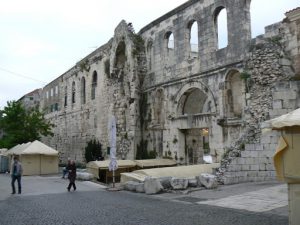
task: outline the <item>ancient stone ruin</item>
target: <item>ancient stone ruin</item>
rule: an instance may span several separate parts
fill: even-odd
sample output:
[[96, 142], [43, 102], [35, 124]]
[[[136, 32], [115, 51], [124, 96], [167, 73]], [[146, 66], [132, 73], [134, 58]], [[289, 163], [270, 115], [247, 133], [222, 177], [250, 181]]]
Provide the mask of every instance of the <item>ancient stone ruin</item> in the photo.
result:
[[[235, 1], [231, 0], [190, 0], [162, 16], [135, 33], [131, 23], [121, 22], [115, 29], [114, 35], [108, 42], [85, 57], [73, 67], [44, 87], [42, 91], [41, 107], [46, 113], [46, 117], [55, 125], [53, 137], [43, 138], [44, 142], [59, 150], [61, 160], [65, 162], [68, 156], [80, 161], [84, 161], [84, 150], [87, 142], [93, 139], [100, 141], [104, 150], [108, 145], [108, 131], [107, 127], [109, 116], [114, 113], [117, 123], [117, 155], [119, 159], [133, 159], [146, 152], [160, 158], [164, 157], [176, 159], [179, 164], [193, 165], [203, 163], [203, 154], [211, 154], [216, 162], [221, 162], [221, 166], [216, 173], [220, 182], [229, 183], [274, 179], [275, 174], [272, 159], [277, 143], [277, 133], [261, 134], [261, 122], [294, 110], [300, 106], [300, 25], [300, 8], [295, 9], [286, 13], [286, 17], [280, 22], [266, 27], [266, 33], [251, 40], [250, 11], [250, 0]], [[225, 47], [221, 47], [218, 32], [218, 17], [221, 12], [227, 13], [227, 38]], [[191, 30], [198, 29], [196, 43], [191, 42]]]

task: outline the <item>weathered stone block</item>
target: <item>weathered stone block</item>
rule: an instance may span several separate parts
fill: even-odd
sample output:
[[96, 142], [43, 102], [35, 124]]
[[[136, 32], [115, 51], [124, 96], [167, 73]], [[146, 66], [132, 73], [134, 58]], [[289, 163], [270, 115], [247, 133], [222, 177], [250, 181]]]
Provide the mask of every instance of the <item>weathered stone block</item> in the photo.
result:
[[173, 177], [171, 180], [171, 183], [172, 189], [177, 190], [183, 190], [187, 188], [188, 186], [188, 179], [186, 178], [177, 178]]
[[193, 178], [189, 179], [188, 180], [188, 186], [191, 187], [197, 187], [198, 186], [198, 182], [196, 178], [191, 179]]
[[273, 109], [282, 109], [283, 103], [282, 105], [282, 100], [280, 99], [276, 99], [278, 100], [274, 100], [272, 106], [273, 104]]
[[136, 191], [136, 186], [140, 183], [133, 181], [129, 181], [124, 184], [124, 189], [128, 191]]
[[163, 187], [158, 179], [156, 178], [147, 177], [144, 182], [145, 193], [148, 194], [156, 194], [162, 191], [163, 189]]
[[250, 165], [242, 165], [242, 169], [243, 171], [247, 171], [250, 170]]
[[214, 175], [209, 174], [205, 173], [200, 174], [202, 175], [196, 177], [198, 181], [198, 185], [200, 186], [201, 185], [207, 188], [208, 189], [216, 188], [218, 186], [217, 177]]
[[136, 185], [136, 192], [140, 193], [144, 193], [145, 192], [144, 183], [139, 183], [137, 184]]
[[171, 181], [172, 177], [159, 177], [161, 178], [157, 178], [160, 182], [164, 189], [170, 189], [171, 187]]
[[266, 169], [266, 164], [262, 163], [263, 164], [259, 164], [259, 170], [261, 171], [265, 171]]
[[250, 165], [250, 170], [253, 171], [259, 171], [259, 165]]

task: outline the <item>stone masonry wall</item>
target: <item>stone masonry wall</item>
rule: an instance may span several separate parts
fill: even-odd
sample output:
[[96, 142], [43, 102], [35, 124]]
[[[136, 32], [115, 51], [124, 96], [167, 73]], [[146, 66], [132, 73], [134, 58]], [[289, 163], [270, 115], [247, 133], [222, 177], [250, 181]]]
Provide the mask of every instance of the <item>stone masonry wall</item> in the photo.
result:
[[[143, 146], [146, 151], [156, 153], [158, 158], [166, 156], [177, 160], [179, 164], [202, 163], [201, 159], [191, 162], [189, 148], [197, 157], [203, 155], [205, 141], [209, 141], [209, 152], [216, 161], [222, 161], [217, 174], [221, 183], [233, 183], [274, 179], [275, 174], [272, 158], [277, 144], [278, 132], [262, 133], [261, 124], [265, 121], [291, 111], [300, 106], [300, 83], [296, 80], [299, 52], [299, 19], [295, 11], [288, 13], [285, 21], [267, 27], [265, 34], [251, 41], [250, 1], [214, 0], [202, 1], [191, 0], [174, 9], [141, 29], [139, 33], [135, 34], [132, 26], [123, 21], [117, 26], [113, 37], [109, 42], [87, 56], [68, 71], [44, 87], [42, 95], [41, 108], [47, 112], [46, 118], [55, 124], [54, 137], [44, 137], [43, 142], [59, 150], [62, 163], [69, 157], [84, 163], [84, 151], [87, 141], [95, 139], [102, 143], [104, 152], [109, 145], [107, 123], [113, 113], [117, 118], [117, 158], [122, 159], [134, 159], [142, 139], [148, 141], [148, 145]], [[228, 46], [219, 49], [216, 19], [222, 8], [227, 8]], [[190, 34], [191, 24], [197, 21], [198, 31], [198, 52], [191, 52]], [[168, 48], [169, 34], [174, 34], [174, 48]], [[97, 76], [97, 86], [93, 83], [95, 72]], [[85, 80], [85, 102], [82, 86]], [[95, 98], [92, 97], [95, 89]]]
[[226, 184], [253, 181], [263, 181], [275, 178], [275, 170], [273, 164], [273, 158], [277, 145], [280, 133], [275, 131], [263, 133], [260, 126], [262, 122], [287, 113], [299, 107], [297, 99], [299, 98], [299, 82], [290, 79], [295, 76], [290, 59], [285, 50], [284, 42], [285, 36], [280, 31], [281, 25], [277, 26], [275, 36], [259, 37], [256, 41], [252, 51], [245, 63], [245, 75], [249, 75], [247, 82], [249, 90], [247, 94], [247, 105], [246, 112], [247, 129], [243, 137], [239, 140], [228, 150], [228, 154], [222, 161], [222, 165], [218, 172], [221, 182]]

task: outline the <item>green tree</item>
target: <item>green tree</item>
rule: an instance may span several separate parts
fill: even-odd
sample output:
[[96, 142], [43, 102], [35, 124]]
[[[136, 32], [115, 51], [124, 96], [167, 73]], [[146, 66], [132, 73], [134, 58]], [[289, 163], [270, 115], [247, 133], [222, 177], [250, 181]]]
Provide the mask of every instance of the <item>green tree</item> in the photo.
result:
[[38, 109], [33, 109], [29, 111], [26, 111], [20, 102], [14, 101], [9, 101], [4, 109], [5, 110], [0, 110], [0, 129], [2, 129], [4, 133], [3, 137], [0, 141], [0, 148], [10, 148], [16, 145], [36, 140], [40, 140], [42, 135], [44, 136], [53, 135], [52, 130], [53, 125], [48, 121], [44, 118], [44, 114], [38, 111]]
[[86, 148], [85, 149], [85, 155], [86, 163], [90, 162], [91, 161], [99, 160], [103, 160], [102, 153], [102, 146], [100, 142], [95, 140], [90, 140], [87, 144]]

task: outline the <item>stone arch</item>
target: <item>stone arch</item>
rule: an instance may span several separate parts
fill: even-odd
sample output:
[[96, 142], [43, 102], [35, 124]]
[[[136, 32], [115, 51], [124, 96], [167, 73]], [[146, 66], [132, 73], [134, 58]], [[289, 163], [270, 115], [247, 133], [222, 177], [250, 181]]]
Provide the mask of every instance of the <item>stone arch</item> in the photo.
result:
[[[193, 81], [187, 84], [186, 84], [176, 93], [175, 98], [175, 103], [177, 103], [176, 113], [178, 117], [179, 116], [183, 114], [186, 101], [189, 97], [198, 96], [196, 95], [201, 96], [203, 97], [203, 101], [200, 103], [202, 104], [201, 108], [199, 108], [200, 113], [216, 113], [217, 107], [216, 101], [213, 93], [208, 86], [199, 81]], [[204, 102], [204, 98], [205, 96], [205, 100]], [[189, 95], [192, 94], [194, 95]]]
[[189, 53], [197, 53], [197, 57], [198, 56], [199, 42], [199, 35], [198, 30], [199, 28], [197, 20], [193, 19], [191, 19], [187, 24], [187, 30], [188, 42], [189, 42], [187, 46], [188, 46], [188, 49]]
[[127, 64], [129, 61], [127, 60], [128, 54], [127, 50], [128, 52], [127, 46], [125, 42], [125, 38], [123, 37], [121, 41], [119, 41], [115, 49], [114, 54], [113, 62], [112, 77], [117, 78], [120, 80], [118, 81], [123, 81], [125, 74], [127, 74], [128, 71]]
[[166, 49], [166, 51], [167, 55], [174, 54], [175, 46], [175, 39], [173, 31], [169, 30], [165, 33], [164, 38], [164, 49]]
[[221, 5], [221, 6], [216, 7], [213, 14], [213, 18], [215, 30], [215, 36], [216, 40], [215, 41], [216, 45], [216, 49], [220, 49], [228, 46], [228, 31], [227, 12], [228, 14], [226, 7]]
[[207, 99], [207, 95], [201, 90], [197, 88], [190, 88], [190, 89], [186, 91], [182, 97], [180, 99], [180, 104], [182, 107], [180, 110], [182, 114], [182, 115], [199, 114], [203, 113], [203, 111], [204, 105]]
[[150, 71], [152, 70], [152, 66], [154, 58], [153, 40], [150, 38], [147, 42], [146, 46], [147, 58], [148, 66], [148, 70]]
[[126, 60], [127, 62], [126, 55], [126, 45], [124, 41], [120, 41], [118, 44], [118, 45], [115, 52], [115, 58], [114, 67], [118, 69], [123, 69], [125, 66]]
[[175, 40], [174, 35], [172, 31], [167, 31], [165, 34], [164, 38], [165, 40], [165, 46], [168, 51], [168, 52], [174, 50], [175, 48]]
[[225, 86], [224, 95], [224, 99], [225, 113], [226, 117], [232, 118], [233, 117], [238, 117], [240, 118], [242, 116], [243, 110], [245, 103], [245, 84], [244, 80], [242, 80], [240, 72], [238, 69], [230, 69], [227, 73], [225, 77], [225, 83], [224, 88]]
[[96, 95], [97, 81], [98, 83], [98, 76], [97, 71], [94, 71], [92, 77], [91, 92], [91, 98], [92, 100], [95, 99]]

